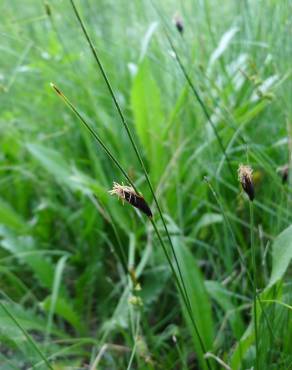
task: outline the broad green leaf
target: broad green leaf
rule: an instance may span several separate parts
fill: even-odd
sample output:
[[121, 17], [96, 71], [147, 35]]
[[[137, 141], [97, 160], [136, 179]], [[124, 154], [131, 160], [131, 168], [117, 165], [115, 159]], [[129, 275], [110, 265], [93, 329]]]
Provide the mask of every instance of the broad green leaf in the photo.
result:
[[288, 267], [292, 258], [292, 225], [287, 228], [277, 236], [273, 243], [272, 250], [272, 271], [269, 283], [269, 287], [276, 283], [280, 279], [282, 278]]
[[150, 169], [156, 181], [164, 168], [166, 153], [164, 146], [164, 135], [163, 135], [165, 123], [161, 100], [160, 91], [156, 82], [152, 76], [147, 62], [143, 61], [140, 65], [139, 70], [134, 80], [131, 96], [131, 101], [134, 117], [135, 128], [140, 141], [147, 155], [147, 158], [150, 163]]

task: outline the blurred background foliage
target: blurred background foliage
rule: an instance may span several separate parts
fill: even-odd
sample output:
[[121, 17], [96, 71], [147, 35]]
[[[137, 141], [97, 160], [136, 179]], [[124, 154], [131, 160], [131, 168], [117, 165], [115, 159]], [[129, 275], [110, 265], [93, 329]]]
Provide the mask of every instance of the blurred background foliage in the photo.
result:
[[[258, 369], [292, 369], [291, 272], [289, 265], [292, 253], [291, 204], [291, 181], [282, 174], [288, 171], [291, 158], [291, 0], [196, 1], [102, 0], [76, 0], [76, 5], [87, 28], [144, 160], [176, 251], [196, 321], [208, 354], [210, 369], [250, 369], [255, 363], [255, 337], [252, 315], [252, 284], [258, 287]], [[151, 225], [145, 216], [107, 194], [113, 182], [126, 183], [122, 175], [76, 118], [51, 89], [50, 82], [54, 82], [73, 103], [119, 160], [129, 176], [152, 207], [155, 222], [167, 244], [167, 239], [144, 176], [104, 81], [68, 0], [36, 1], [3, 0], [1, 4], [0, 47], [0, 284], [1, 296], [0, 319], [0, 369], [52, 368], [57, 369], [204, 369], [208, 366], [176, 290], [170, 269]], [[248, 163], [253, 167], [256, 198], [254, 202], [255, 224], [250, 226], [249, 204], [237, 181], [237, 168], [240, 163]], [[252, 271], [250, 236], [251, 227], [254, 232], [257, 255], [257, 279], [252, 281], [247, 277]], [[211, 119], [207, 118], [178, 62], [178, 56]], [[178, 32], [174, 19], [183, 23], [183, 33]], [[130, 278], [123, 268], [123, 257], [132, 274]], [[142, 290], [135, 290], [135, 278]]]

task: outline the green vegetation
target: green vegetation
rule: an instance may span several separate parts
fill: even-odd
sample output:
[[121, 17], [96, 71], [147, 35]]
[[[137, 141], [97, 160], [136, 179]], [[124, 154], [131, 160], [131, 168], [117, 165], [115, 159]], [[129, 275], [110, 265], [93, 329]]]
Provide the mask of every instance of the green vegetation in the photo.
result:
[[[46, 0], [5, 0], [1, 2], [0, 122], [0, 370], [21, 369], [164, 369], [292, 370], [292, 292], [290, 263], [292, 258], [292, 176], [288, 177], [292, 154], [291, 61], [291, 2], [287, 0], [200, 1], [156, 0]], [[242, 184], [249, 196], [242, 190], [237, 171], [241, 163], [253, 168], [251, 184]], [[109, 194], [114, 182], [133, 187], [124, 197], [124, 202]], [[142, 193], [152, 212], [152, 217], [141, 199]], [[127, 203], [144, 208], [144, 214]]]

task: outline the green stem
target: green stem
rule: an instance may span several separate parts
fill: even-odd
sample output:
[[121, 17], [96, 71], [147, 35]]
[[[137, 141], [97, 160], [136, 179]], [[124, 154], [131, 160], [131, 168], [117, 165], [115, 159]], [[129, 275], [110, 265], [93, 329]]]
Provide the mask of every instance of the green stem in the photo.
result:
[[[230, 161], [223, 143], [221, 138], [206, 106], [198, 91], [194, 85], [182, 62], [180, 57], [174, 45], [164, 24], [162, 23], [164, 33], [173, 52], [180, 68], [182, 72], [187, 83], [191, 89], [203, 112], [207, 120], [210, 124], [225, 159], [230, 173], [234, 180], [236, 179]], [[151, 1], [152, 5], [159, 16], [162, 18], [161, 14], [155, 3]]]
[[201, 97], [198, 91], [195, 87], [183, 64], [177, 51], [173, 43], [166, 30], [164, 28], [164, 32], [173, 52], [174, 52], [176, 59], [183, 74], [186, 80], [203, 111], [204, 114], [210, 124], [222, 152], [224, 156], [230, 173], [234, 180], [235, 178], [234, 172], [233, 170], [230, 161], [223, 143], [221, 138], [213, 121], [210, 114], [209, 114], [208, 110]]
[[255, 370], [259, 370], [259, 350], [258, 337], [257, 316], [257, 310], [256, 306], [257, 302], [257, 280], [256, 259], [256, 253], [254, 237], [254, 212], [253, 205], [252, 201], [249, 202], [250, 212], [250, 238], [252, 257], [253, 279], [253, 297], [254, 329], [255, 333], [256, 351], [256, 365]]
[[0, 306], [3, 310], [10, 318], [21, 331], [24, 335], [28, 341], [34, 349], [39, 355], [46, 365], [48, 369], [53, 370], [53, 368], [50, 364], [46, 357], [39, 348], [36, 344], [32, 338], [19, 322], [17, 320], [14, 316], [14, 315], [10, 313], [10, 312], [5, 306], [2, 302], [0, 302]]
[[[207, 353], [201, 336], [200, 335], [198, 327], [193, 316], [192, 309], [188, 295], [186, 289], [180, 268], [178, 262], [167, 228], [166, 227], [168, 238], [172, 246], [173, 253], [175, 257], [176, 264], [180, 277], [179, 281], [177, 274], [173, 266], [172, 262], [162, 238], [156, 225], [153, 219], [151, 217], [150, 219], [153, 227], [161, 245], [171, 269], [186, 308], [199, 341], [203, 353]], [[135, 185], [129, 177], [126, 172], [122, 166], [103, 142], [101, 138], [97, 134], [78, 111], [75, 107], [59, 88], [52, 83], [51, 82], [51, 86], [57, 94], [73, 112], [81, 122], [89, 131], [105, 151], [106, 153], [122, 173], [126, 179], [138, 194], [138, 191]], [[209, 370], [211, 370], [210, 364], [206, 358], [206, 362]], [[180, 284], [180, 280], [181, 280], [182, 285]], [[154, 194], [154, 196], [156, 200], [158, 202]]]
[[238, 253], [240, 261], [245, 268], [247, 275], [247, 277], [255, 292], [256, 292], [256, 296], [265, 320], [267, 324], [269, 332], [272, 338], [275, 339], [271, 324], [267, 315], [264, 308], [259, 295], [257, 295], [257, 291], [255, 283], [246, 265], [244, 258], [238, 245], [235, 236], [230, 222], [227, 216], [222, 203], [214, 189], [206, 177], [204, 179], [211, 191], [214, 197], [214, 198], [218, 205], [225, 221], [231, 236], [234, 244]]
[[[70, 0], [72, 7], [81, 27], [87, 41], [93, 54], [94, 58], [97, 63], [108, 89], [121, 120], [122, 123], [126, 131], [128, 136], [137, 158], [140, 164], [146, 180], [154, 200], [155, 204], [157, 208], [165, 230], [178, 270], [183, 286], [184, 284], [181, 272], [171, 239], [168, 231], [167, 226], [160, 207], [155, 194], [152, 184], [149, 177], [143, 160], [141, 156], [132, 134], [123, 114], [112, 88], [104, 68], [99, 58], [92, 42], [76, 7], [73, 0]], [[135, 187], [129, 179], [128, 176], [126, 176], [127, 179], [136, 191]], [[184, 290], [187, 297], [187, 291], [184, 285]], [[87, 128], [89, 126], [86, 124]], [[121, 171], [121, 167], [119, 166], [119, 167]], [[126, 174], [123, 172], [124, 176]], [[92, 129], [89, 130], [92, 132]], [[113, 159], [113, 157], [110, 158]]]
[[[193, 326], [195, 330], [197, 336], [199, 340], [199, 342], [203, 352], [203, 354], [206, 353], [205, 346], [202, 339], [197, 325], [192, 313], [192, 309], [190, 303], [191, 302], [187, 302], [187, 298], [184, 293], [180, 284], [180, 282], [177, 275], [170, 258], [165, 245], [162, 239], [155, 223], [152, 218], [151, 220], [150, 218], [153, 227], [160, 242], [172, 271], [172, 273], [175, 279], [176, 283], [188, 312], [190, 318]], [[210, 366], [208, 360], [207, 363], [208, 367], [210, 370]]]
[[82, 123], [88, 130], [99, 144], [114, 163], [133, 187], [137, 192], [137, 190], [132, 182], [126, 172], [107, 147], [105, 145], [102, 140], [96, 133], [92, 128], [81, 115], [75, 107], [69, 100], [61, 91], [57, 86], [52, 83], [50, 85], [66, 104], [73, 112], [79, 119]]
[[[73, 0], [70, 0], [73, 10], [80, 25], [84, 35], [88, 43], [97, 64], [106, 84], [115, 106], [120, 117], [122, 123], [126, 131], [130, 141], [141, 167], [158, 211], [160, 217], [162, 221], [164, 229], [166, 233], [180, 278], [183, 288], [187, 303], [186, 306], [193, 323], [194, 322], [191, 305], [178, 261], [174, 248], [173, 244], [168, 231], [167, 226], [160, 207], [157, 200], [153, 187], [149, 177], [143, 160], [141, 155], [135, 142], [132, 134], [119, 105], [108, 78], [104, 68], [98, 56], [96, 51], [78, 11], [75, 5]], [[206, 351], [202, 341], [201, 337], [198, 337], [202, 347], [202, 351], [205, 353]], [[211, 369], [208, 361], [207, 359], [208, 368]], [[196, 331], [196, 333], [198, 328], [194, 327]]]

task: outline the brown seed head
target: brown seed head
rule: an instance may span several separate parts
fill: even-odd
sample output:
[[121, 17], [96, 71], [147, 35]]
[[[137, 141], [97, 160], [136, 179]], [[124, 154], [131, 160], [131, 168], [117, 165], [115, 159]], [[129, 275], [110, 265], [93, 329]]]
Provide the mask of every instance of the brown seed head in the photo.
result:
[[253, 179], [252, 174], [253, 171], [252, 168], [246, 165], [243, 165], [241, 164], [238, 169], [238, 177], [239, 181], [241, 184], [243, 189], [246, 193], [252, 202], [255, 196]]
[[126, 201], [134, 207], [138, 209], [149, 217], [152, 217], [152, 212], [142, 195], [138, 194], [134, 189], [133, 187], [129, 186], [120, 185], [120, 184], [114, 182], [113, 185], [113, 189], [108, 192], [112, 195], [117, 195], [122, 201]]

